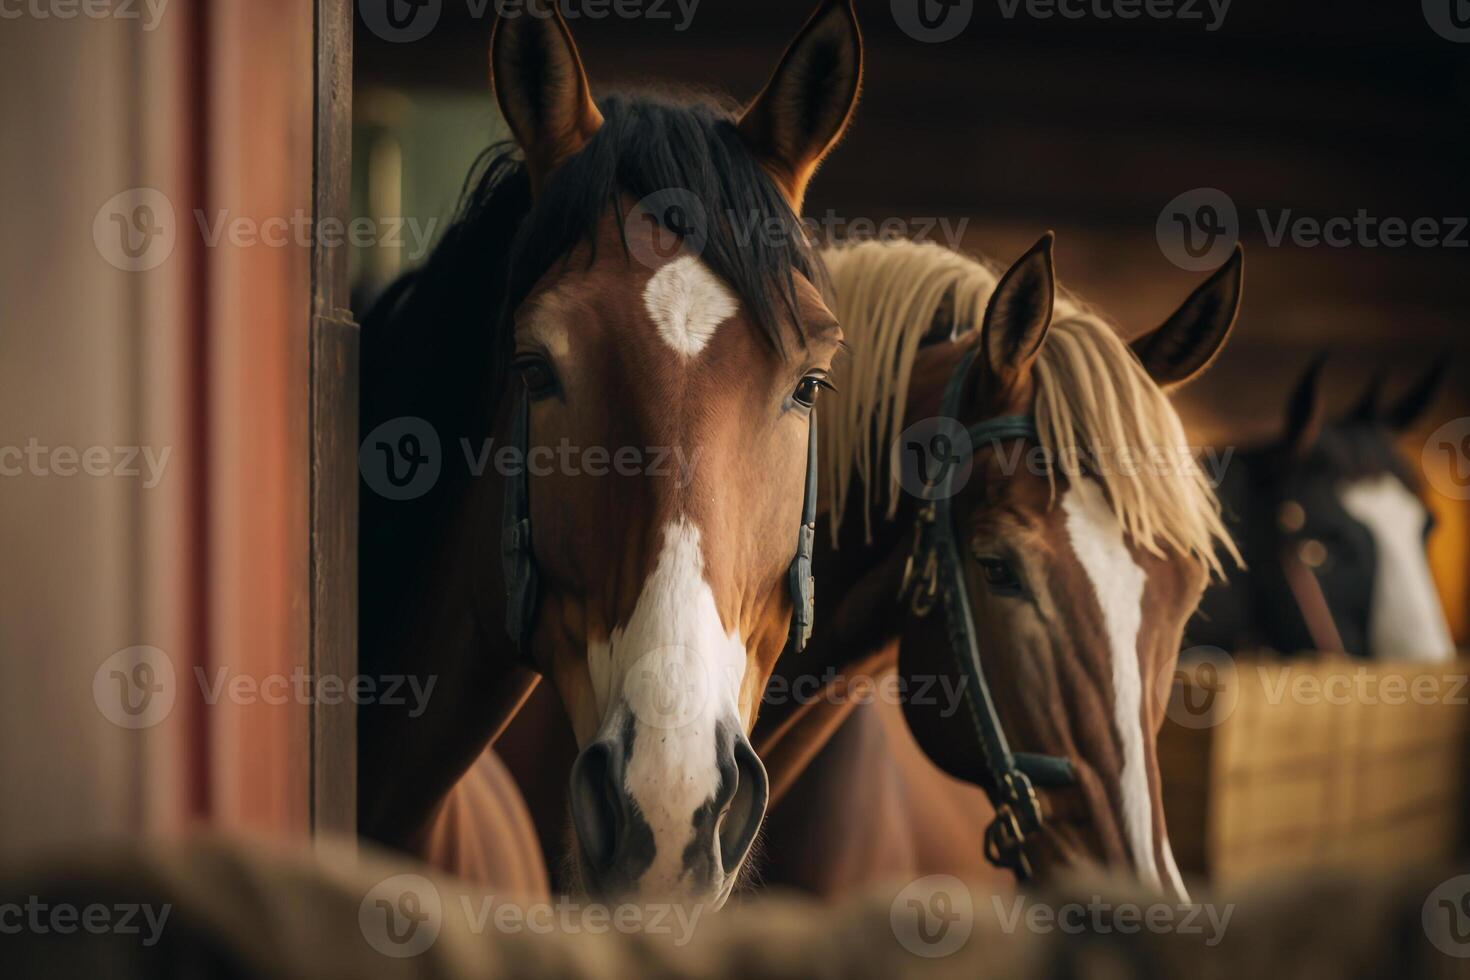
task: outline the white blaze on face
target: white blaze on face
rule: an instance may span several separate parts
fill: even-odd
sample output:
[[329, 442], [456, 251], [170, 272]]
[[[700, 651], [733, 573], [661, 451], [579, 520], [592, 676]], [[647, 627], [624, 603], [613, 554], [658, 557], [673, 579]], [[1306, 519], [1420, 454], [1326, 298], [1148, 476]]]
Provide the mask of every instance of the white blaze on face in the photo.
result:
[[724, 284], [694, 256], [683, 256], [659, 268], [644, 288], [644, 303], [663, 340], [686, 358], [696, 356], [714, 335], [718, 326], [737, 313], [737, 301]]
[[1375, 545], [1376, 561], [1368, 621], [1370, 653], [1377, 659], [1440, 662], [1453, 658], [1454, 644], [1428, 564], [1423, 537], [1428, 514], [1422, 502], [1395, 475], [1386, 473], [1347, 483], [1337, 491], [1345, 511], [1368, 529]]
[[[715, 797], [721, 786], [719, 728], [743, 735], [739, 699], [746, 668], [746, 650], [738, 631], [723, 629], [714, 594], [706, 578], [699, 528], [681, 515], [663, 529], [660, 553], [629, 618], [604, 641], [588, 644], [589, 673], [600, 718], [599, 738], [624, 736], [632, 726], [630, 753], [623, 763], [624, 790], [651, 832], [655, 851], [651, 865], [641, 874], [637, 886], [644, 895], [673, 896], [693, 891], [685, 876], [685, 851], [695, 836], [695, 814]], [[659, 268], [644, 287], [644, 305], [659, 336], [687, 362], [698, 356], [722, 324], [735, 315], [739, 307], [733, 294], [695, 257], [683, 256]], [[719, 847], [718, 834], [710, 846]]]
[[1065, 494], [1062, 503], [1072, 548], [1093, 586], [1103, 616], [1105, 633], [1110, 649], [1114, 697], [1114, 720], [1122, 751], [1121, 791], [1123, 832], [1142, 882], [1156, 889], [1160, 884], [1154, 853], [1153, 807], [1149, 789], [1142, 710], [1143, 687], [1137, 646], [1146, 576], [1127, 548], [1120, 525], [1099, 486], [1090, 479], [1076, 479]]
[[695, 812], [714, 797], [721, 783], [716, 728], [722, 722], [731, 732], [744, 732], [738, 703], [746, 666], [746, 649], [737, 631], [725, 632], [705, 572], [698, 528], [682, 517], [665, 528], [661, 553], [630, 618], [603, 643], [592, 644], [587, 657], [602, 722], [601, 736], [622, 732], [630, 715], [635, 726], [631, 757], [626, 761], [624, 788], [651, 830], [656, 851], [653, 862], [640, 879], [639, 886], [647, 894], [673, 895], [681, 891], [685, 848], [693, 840]]

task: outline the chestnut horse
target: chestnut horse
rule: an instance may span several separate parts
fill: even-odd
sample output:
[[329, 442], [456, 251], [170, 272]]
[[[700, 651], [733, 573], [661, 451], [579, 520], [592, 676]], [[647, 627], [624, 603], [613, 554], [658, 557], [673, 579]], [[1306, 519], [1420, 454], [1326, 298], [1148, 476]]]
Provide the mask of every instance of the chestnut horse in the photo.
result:
[[[1155, 749], [1183, 629], [1209, 578], [1222, 573], [1218, 550], [1233, 554], [1212, 490], [1190, 454], [1178, 416], [1163, 393], [1202, 372], [1225, 342], [1235, 319], [1243, 276], [1239, 249], [1163, 325], [1127, 345], [1101, 317], [1054, 289], [1050, 234], [1001, 276], [987, 266], [933, 245], [871, 241], [826, 252], [852, 361], [841, 368], [840, 393], [822, 402], [823, 486], [830, 496], [816, 560], [822, 603], [811, 651], [779, 665], [785, 691], [793, 678], [868, 660], [898, 637], [904, 713], [924, 752], [949, 775], [985, 788], [1007, 823], [993, 825], [985, 840], [992, 861], [1043, 873], [1061, 865], [1092, 863], [1129, 869], [1148, 885], [1184, 893], [1165, 830]], [[812, 755], [802, 737], [826, 734], [811, 701], [766, 710], [756, 736], [779, 787]], [[947, 582], [929, 546], [939, 497], [946, 498], [955, 565]], [[871, 834], [866, 811], [833, 799], [811, 819], [831, 824], [830, 812], [844, 812], [842, 833]], [[967, 676], [961, 617], [969, 626], [988, 695]], [[912, 470], [936, 462], [950, 472], [940, 481]], [[925, 835], [925, 812], [914, 807], [915, 837]], [[937, 693], [963, 690], [961, 711]], [[777, 805], [777, 832], [796, 831]], [[994, 704], [995, 731], [986, 730], [987, 700]], [[771, 854], [791, 853], [780, 840], [772, 840]], [[792, 734], [795, 748], [769, 735]]]
[[[426, 704], [368, 704], [359, 711], [359, 828], [368, 837], [402, 848], [425, 848], [446, 798], [542, 674], [554, 685], [580, 748], [571, 783], [574, 866], [593, 895], [722, 904], [735, 884], [766, 807], [767, 777], [747, 738], [761, 690], [788, 637], [800, 564], [812, 410], [842, 336], [822, 294], [823, 275], [796, 218], [809, 177], [844, 130], [859, 89], [862, 47], [850, 3], [824, 0], [789, 49], [766, 88], [739, 114], [705, 102], [617, 96], [595, 103], [566, 24], [549, 1], [497, 20], [490, 49], [495, 94], [516, 146], [489, 150], [457, 219], [422, 268], [392, 286], [364, 322], [361, 661], [364, 674], [437, 679]], [[386, 482], [367, 479], [376, 453], [400, 464]], [[775, 232], [747, 242], [736, 218]]]

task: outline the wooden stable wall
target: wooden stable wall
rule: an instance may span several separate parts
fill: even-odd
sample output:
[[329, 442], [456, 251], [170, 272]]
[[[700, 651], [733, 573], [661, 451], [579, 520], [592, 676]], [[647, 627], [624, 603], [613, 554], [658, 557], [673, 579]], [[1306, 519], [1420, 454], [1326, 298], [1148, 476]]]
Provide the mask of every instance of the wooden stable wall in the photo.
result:
[[[204, 233], [221, 220], [306, 227], [315, 204], [333, 208], [341, 195], [313, 182], [314, 157], [332, 167], [333, 140], [316, 149], [315, 11], [301, 0], [220, 0], [166, 5], [155, 24], [120, 18], [9, 18], [0, 32], [0, 169], [6, 189], [6, 234], [0, 237], [0, 293], [5, 296], [0, 371], [0, 446], [165, 447], [171, 455], [157, 487], [126, 477], [6, 475], [0, 484], [0, 854], [95, 836], [173, 831], [197, 821], [276, 834], [306, 833], [320, 797], [332, 812], [321, 824], [350, 827], [352, 785], [324, 771], [351, 772], [351, 706], [314, 711], [310, 696], [275, 704], [247, 695], [206, 704], [202, 689], [244, 677], [247, 686], [327, 670], [348, 676], [355, 658], [355, 564], [350, 554], [355, 503], [355, 334], [342, 325], [331, 258], [293, 235], [285, 245]], [[173, 666], [173, 709], [152, 727], [131, 731], [107, 720], [93, 678], [112, 652], [139, 645], [157, 647]], [[174, 245], [146, 270], [119, 269], [109, 242], [112, 196], [139, 187], [152, 189], [164, 237]], [[347, 111], [345, 62], [327, 87], [326, 119]], [[330, 767], [312, 764], [325, 739], [346, 756]], [[327, 19], [345, 25], [346, 1], [321, 0]]]

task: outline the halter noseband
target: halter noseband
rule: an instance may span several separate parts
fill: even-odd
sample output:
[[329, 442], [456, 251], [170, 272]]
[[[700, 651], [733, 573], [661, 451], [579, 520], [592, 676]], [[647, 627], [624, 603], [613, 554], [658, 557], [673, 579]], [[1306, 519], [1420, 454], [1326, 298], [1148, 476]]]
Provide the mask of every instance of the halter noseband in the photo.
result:
[[[982, 785], [997, 813], [985, 832], [985, 852], [991, 863], [1010, 869], [1023, 881], [1033, 875], [1025, 849], [1026, 840], [1046, 822], [1035, 788], [1065, 786], [1075, 783], [1075, 769], [1068, 758], [1011, 751], [982, 668], [979, 640], [967, 591], [963, 558], [951, 506], [954, 465], [944, 465], [936, 481], [929, 484], [930, 498], [916, 516], [914, 548], [905, 571], [899, 598], [907, 597], [916, 616], [923, 618], [933, 610], [936, 599], [942, 599], [949, 645], [962, 674], [964, 694], [984, 768]], [[990, 419], [966, 428], [973, 447], [1005, 439], [1038, 437], [1034, 421], [1031, 416], [1011, 415]], [[972, 347], [955, 368], [946, 385], [940, 416], [958, 418], [963, 384], [977, 354]]]
[[[522, 387], [512, 423], [512, 440], [518, 450], [519, 468], [506, 479], [502, 516], [501, 557], [506, 593], [505, 629], [525, 660], [530, 663], [531, 640], [538, 600], [538, 573], [532, 548], [529, 503], [529, 393]], [[817, 504], [818, 463], [817, 448], [817, 417], [814, 408], [810, 415], [806, 480], [796, 550], [787, 572], [787, 589], [793, 604], [787, 652], [802, 652], [810, 638], [814, 619], [814, 583], [812, 570]]]

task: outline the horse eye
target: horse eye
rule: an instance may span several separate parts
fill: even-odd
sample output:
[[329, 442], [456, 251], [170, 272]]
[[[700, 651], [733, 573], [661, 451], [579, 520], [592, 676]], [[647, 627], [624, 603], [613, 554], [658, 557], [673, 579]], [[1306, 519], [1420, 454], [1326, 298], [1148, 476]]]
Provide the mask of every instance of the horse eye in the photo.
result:
[[807, 375], [801, 379], [793, 393], [793, 401], [807, 408], [814, 406], [819, 392], [822, 388], [832, 389], [832, 385], [823, 377], [819, 375]]
[[512, 367], [519, 375], [531, 399], [538, 399], [555, 393], [557, 389], [557, 378], [551, 366], [544, 358], [534, 355], [527, 355], [514, 360]]
[[987, 586], [996, 593], [1006, 595], [1020, 594], [1023, 589], [1019, 576], [1010, 562], [1000, 558], [985, 556], [977, 556], [977, 560]]

